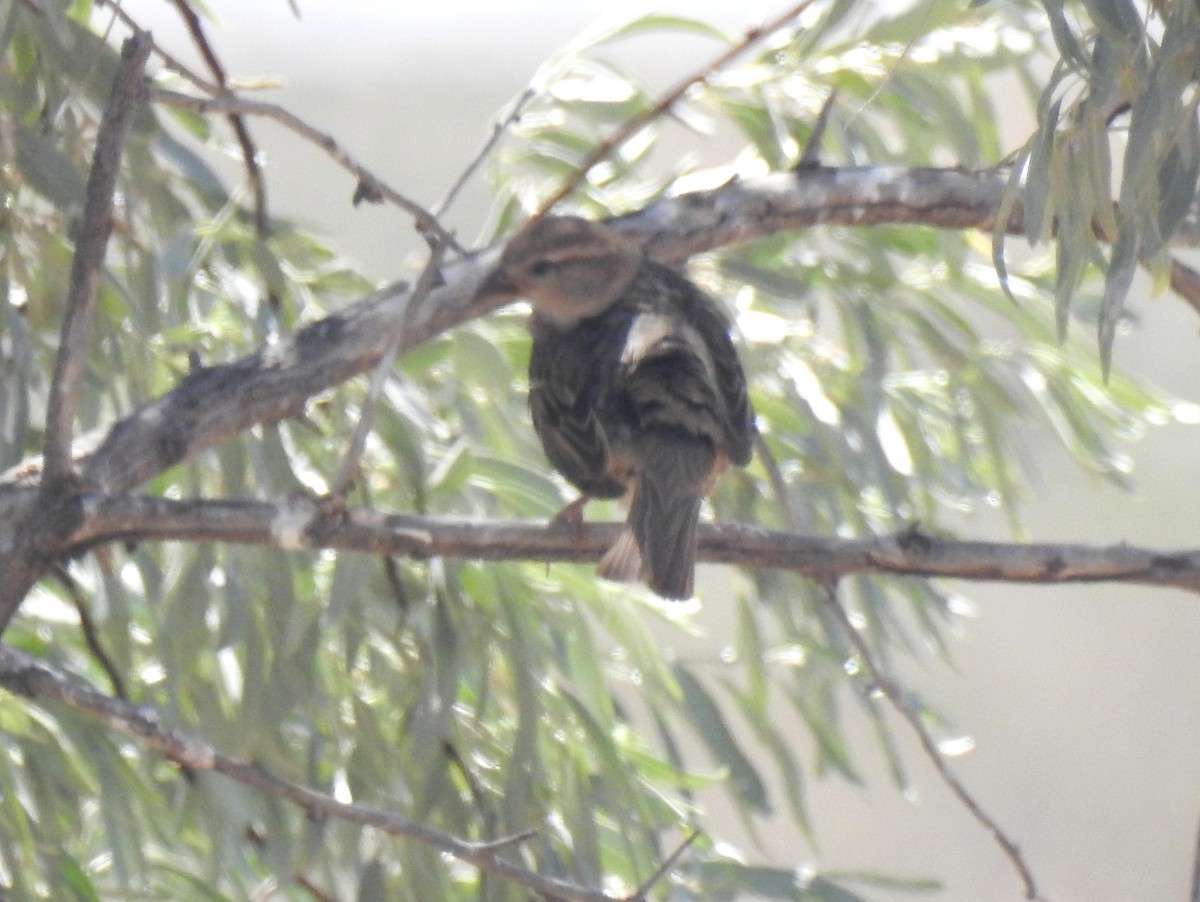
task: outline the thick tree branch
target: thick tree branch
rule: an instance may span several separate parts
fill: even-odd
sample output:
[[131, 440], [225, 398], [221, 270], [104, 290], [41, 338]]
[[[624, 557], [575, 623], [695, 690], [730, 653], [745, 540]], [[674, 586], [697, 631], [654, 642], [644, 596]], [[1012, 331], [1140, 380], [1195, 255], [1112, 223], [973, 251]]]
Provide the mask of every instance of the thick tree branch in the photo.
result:
[[[299, 495], [273, 502], [246, 500], [183, 501], [152, 497], [123, 496], [85, 500], [81, 525], [58, 552], [63, 553], [115, 540], [191, 541], [254, 544], [295, 549], [331, 548], [372, 554], [423, 559], [440, 556], [475, 559], [583, 562], [597, 561], [617, 537], [620, 523], [588, 523], [579, 528], [535, 522], [384, 514], [363, 508], [331, 510], [317, 500]], [[1040, 584], [1125, 583], [1200, 592], [1200, 550], [1165, 552], [1119, 544], [1105, 547], [1073, 544], [959, 541], [930, 536], [915, 529], [876, 538], [846, 539], [771, 531], [736, 523], [700, 524], [698, 553], [701, 560], [792, 571], [825, 581], [852, 574], [883, 574]]]
[[108, 728], [131, 737], [181, 765], [196, 770], [211, 770], [258, 791], [287, 800], [305, 809], [310, 816], [336, 818], [416, 841], [519, 884], [548, 899], [582, 902], [611, 902], [615, 898], [597, 890], [536, 873], [499, 857], [499, 853], [513, 844], [511, 839], [478, 843], [460, 839], [394, 813], [355, 803], [339, 802], [331, 796], [279, 777], [261, 766], [225, 755], [203, 740], [163, 725], [155, 712], [106, 695], [87, 683], [60, 671], [11, 646], [0, 644], [0, 684], [12, 693], [40, 703], [59, 703], [98, 719]]
[[143, 71], [152, 46], [147, 34], [136, 34], [123, 43], [120, 63], [107, 106], [100, 121], [86, 191], [83, 213], [79, 225], [58, 352], [49, 396], [44, 454], [47, 482], [59, 479], [69, 471], [72, 428], [92, 330], [93, 313], [105, 254], [112, 227], [114, 194], [124, 145], [134, 113], [145, 94]]
[[1200, 272], [1174, 259], [1171, 264], [1170, 281], [1171, 289], [1200, 315]]
[[87, 358], [100, 275], [112, 226], [114, 194], [124, 143], [136, 109], [144, 97], [143, 69], [152, 45], [147, 34], [138, 33], [125, 42], [108, 104], [100, 121], [75, 248], [57, 356], [49, 393], [44, 450], [45, 471], [37, 495], [0, 499], [0, 505], [9, 519], [0, 518], [0, 633], [4, 629], [29, 588], [54, 560], [48, 551], [79, 524], [75, 482], [71, 480], [73, 424]]

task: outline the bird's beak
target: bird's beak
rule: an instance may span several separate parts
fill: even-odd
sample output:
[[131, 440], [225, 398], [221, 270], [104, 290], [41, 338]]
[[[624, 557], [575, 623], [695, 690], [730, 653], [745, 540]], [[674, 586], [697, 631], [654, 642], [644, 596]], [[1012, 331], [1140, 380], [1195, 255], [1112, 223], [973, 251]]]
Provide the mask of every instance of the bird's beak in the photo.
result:
[[520, 295], [517, 287], [503, 268], [497, 267], [486, 276], [477, 289], [473, 298], [474, 303], [479, 304], [489, 303], [497, 305], [514, 300]]

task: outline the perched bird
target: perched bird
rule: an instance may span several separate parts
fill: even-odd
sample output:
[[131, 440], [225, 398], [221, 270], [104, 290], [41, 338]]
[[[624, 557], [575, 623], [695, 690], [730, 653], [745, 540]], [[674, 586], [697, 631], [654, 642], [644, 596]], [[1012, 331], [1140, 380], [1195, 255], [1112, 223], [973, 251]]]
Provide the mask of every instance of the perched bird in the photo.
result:
[[742, 367], [729, 336], [727, 320], [717, 303], [679, 273], [646, 257], [639, 246], [610, 227], [573, 216], [547, 216], [530, 223], [508, 243], [497, 266], [479, 290], [479, 296], [525, 298], [532, 304], [529, 405], [532, 421], [550, 463], [587, 497], [628, 497], [629, 511], [625, 530], [601, 561], [598, 572], [608, 579], [641, 579], [661, 597], [680, 600], [693, 596], [696, 530], [701, 502], [728, 464], [746, 465], [751, 458], [755, 428]]

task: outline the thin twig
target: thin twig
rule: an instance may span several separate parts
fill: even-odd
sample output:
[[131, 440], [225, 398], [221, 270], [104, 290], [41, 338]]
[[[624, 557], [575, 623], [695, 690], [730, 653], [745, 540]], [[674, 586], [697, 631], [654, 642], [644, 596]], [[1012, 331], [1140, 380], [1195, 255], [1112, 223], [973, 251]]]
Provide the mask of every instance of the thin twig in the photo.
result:
[[509, 112], [502, 119], [498, 119], [493, 125], [492, 132], [478, 152], [444, 196], [435, 206], [432, 213], [435, 217], [442, 217], [456, 198], [462, 188], [492, 151], [505, 131], [519, 120], [527, 104], [536, 96], [536, 91], [531, 87], [527, 87], [514, 101]]
[[294, 882], [303, 889], [307, 891], [312, 898], [318, 902], [335, 902], [335, 898], [322, 890], [305, 875], [298, 872], [293, 878]]
[[445, 740], [442, 745], [444, 753], [460, 774], [466, 784], [478, 813], [483, 822], [483, 835], [490, 835], [494, 822], [494, 814], [487, 805], [486, 796], [482, 788], [453, 742]]
[[438, 240], [433, 246], [425, 266], [419, 277], [392, 338], [373, 371], [368, 394], [364, 400], [355, 433], [330, 487], [329, 496], [339, 502], [343, 501], [353, 483], [355, 473], [365, 447], [366, 441], [374, 422], [375, 413], [386, 381], [391, 375], [396, 356], [406, 337], [407, 328], [414, 321], [419, 309], [437, 283], [446, 245]]
[[[228, 114], [227, 118], [238, 142], [254, 197], [254, 217], [256, 233], [260, 238], [268, 236], [269, 226], [265, 183], [258, 159], [258, 151], [241, 114], [233, 112]], [[199, 17], [187, 0], [171, 0], [182, 18], [191, 37], [222, 92], [228, 90], [228, 80], [226, 72], [208, 40]]]
[[154, 710], [135, 706], [100, 692], [92, 685], [52, 667], [14, 647], [0, 644], [0, 684], [12, 693], [37, 702], [57, 702], [96, 717], [110, 729], [127, 735], [189, 769], [216, 771], [234, 781], [301, 806], [313, 817], [334, 818], [373, 828], [390, 835], [414, 840], [550, 898], [580, 902], [612, 902], [612, 897], [601, 891], [534, 872], [497, 856], [497, 851], [510, 846], [519, 838], [509, 838], [499, 845], [467, 841], [391, 812], [356, 803], [340, 802], [331, 796], [280, 777], [259, 764], [248, 763], [222, 753], [207, 742], [182, 731], [165, 727]]
[[63, 566], [57, 564], [51, 569], [65, 589], [79, 617], [81, 630], [87, 647], [110, 681], [114, 695], [123, 700], [128, 700], [122, 676], [100, 640], [99, 632], [88, 608], [87, 603], [77, 582]]
[[519, 833], [504, 837], [495, 840], [478, 842], [476, 846], [482, 850], [494, 852], [509, 848], [513, 846], [522, 844], [538, 836], [538, 831], [533, 829], [529, 829]]
[[[153, 51], [165, 68], [177, 74], [205, 93], [218, 94], [221, 90], [219, 86], [205, 79], [157, 43], [153, 43]], [[104, 4], [119, 20], [135, 34], [140, 33], [150, 37], [149, 33], [131, 16], [126, 12], [120, 2], [109, 2]]]
[[1191, 889], [1189, 897], [1189, 902], [1200, 902], [1200, 830], [1198, 830], [1196, 839], [1195, 848], [1192, 866]]
[[643, 902], [652, 888], [671, 870], [686, 851], [702, 834], [702, 831], [696, 827], [660, 865], [650, 877], [640, 885], [634, 893], [626, 898], [623, 902]]
[[593, 168], [616, 149], [651, 123], [669, 111], [691, 88], [707, 80], [755, 44], [774, 33], [800, 15], [815, 0], [802, 0], [765, 25], [747, 30], [743, 39], [696, 72], [681, 81], [663, 95], [654, 105], [631, 117], [612, 135], [596, 147], [583, 161], [549, 200], [544, 203], [535, 218], [542, 216], [571, 194]]
[[317, 129], [279, 105], [267, 102], [250, 100], [223, 91], [211, 97], [198, 97], [168, 90], [155, 88], [150, 90], [150, 101], [202, 113], [218, 113], [224, 115], [235, 113], [270, 118], [320, 148], [341, 167], [355, 175], [361, 182], [369, 186], [374, 194], [385, 198], [414, 217], [417, 227], [422, 233], [433, 237], [458, 253], [465, 253], [452, 234], [444, 228], [433, 214], [396, 190], [354, 159], [332, 136]]
[[114, 193], [121, 162], [122, 151], [136, 108], [145, 96], [143, 70], [152, 46], [147, 35], [137, 34], [124, 41], [121, 62], [114, 80], [111, 95], [98, 127], [95, 150], [87, 184], [83, 213], [79, 225], [57, 357], [49, 395], [44, 452], [44, 484], [52, 484], [67, 474], [71, 467], [71, 445], [73, 425], [92, 329], [93, 314], [107, 245], [112, 228]]
[[921, 718], [920, 714], [876, 661], [870, 648], [840, 602], [835, 581], [822, 581], [821, 587], [827, 607], [852, 645], [873, 686], [883, 693], [893, 708], [909, 725], [916, 735], [923, 750], [943, 782], [966, 809], [993, 837], [1010, 861], [1022, 882], [1027, 900], [1041, 900], [1032, 873], [1019, 847], [984, 809], [978, 801], [951, 770]]
[[832, 110], [838, 94], [837, 90], [833, 88], [827, 96], [822, 105], [799, 160], [794, 168], [812, 167], [820, 164], [821, 148]]
[[755, 432], [755, 448], [762, 463], [769, 483], [775, 496], [785, 523], [791, 531], [798, 531], [801, 525], [792, 505], [787, 483], [776, 458], [761, 432]]

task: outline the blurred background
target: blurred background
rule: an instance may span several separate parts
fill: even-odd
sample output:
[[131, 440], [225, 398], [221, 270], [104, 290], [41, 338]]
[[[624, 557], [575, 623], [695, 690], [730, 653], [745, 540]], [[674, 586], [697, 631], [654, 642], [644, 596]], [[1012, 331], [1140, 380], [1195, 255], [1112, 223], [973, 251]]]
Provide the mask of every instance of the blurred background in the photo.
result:
[[[975, 612], [961, 621], [951, 661], [900, 659], [900, 677], [949, 721], [950, 732], [973, 740], [972, 750], [949, 761], [986, 810], [1019, 843], [1044, 893], [1053, 901], [1186, 900], [1200, 820], [1200, 604], [1186, 593], [1115, 586], [1051, 588], [966, 584], [954, 586]], [[602, 17], [609, 23], [653, 10], [679, 11], [739, 31], [776, 12], [771, 5], [692, 0], [686, 2], [442, 0], [438, 3], [394, 3], [387, 0], [298, 0], [299, 18], [284, 0], [209, 0], [211, 40], [233, 79], [279, 80], [260, 96], [279, 103], [335, 138], [367, 167], [427, 207], [439, 200], [485, 139], [498, 112], [529, 83], [540, 63]], [[898, 791], [878, 753], [870, 723], [849, 724], [866, 783], [812, 780], [807, 794], [818, 843], [814, 848], [784, 819], [740, 843], [748, 858], [777, 865], [936, 878], [946, 886], [939, 898], [993, 902], [1021, 898], [1021, 886], [993, 841], [944, 787], [896, 719], [913, 787]], [[1029, 443], [1041, 480], [1020, 512], [1031, 540], [1137, 544], [1172, 550], [1200, 545], [1200, 490], [1193, 466], [1200, 457], [1200, 429], [1172, 426], [1152, 430], [1131, 446], [1135, 492], [1126, 495], [1080, 472], [1051, 437]], [[419, 245], [404, 214], [388, 206], [351, 206], [354, 181], [316, 150], [267, 120], [250, 120], [251, 130], [263, 152], [271, 211], [311, 227], [382, 283], [410, 275]], [[1169, 293], [1153, 299], [1139, 282], [1128, 303], [1141, 325], [1116, 341], [1115, 364], [1178, 398], [1200, 402], [1200, 324], [1194, 311]], [[629, 66], [653, 90], [677, 81], [714, 53], [712, 43], [677, 36], [666, 53], [660, 39], [621, 45]], [[158, 0], [127, 0], [124, 6], [185, 61], [195, 56], [172, 8]], [[465, 244], [476, 241], [489, 212], [486, 180], [476, 179], [448, 217]], [[716, 568], [701, 616], [713, 655], [731, 633], [724, 622]], [[962, 518], [961, 532], [984, 539], [1012, 539], [1003, 518], [985, 513]], [[1016, 147], [1032, 129], [1031, 112], [1023, 106], [1010, 110], [1003, 129]], [[241, 180], [241, 163], [231, 154], [227, 171], [231, 184]], [[733, 153], [706, 163], [730, 163]]]

